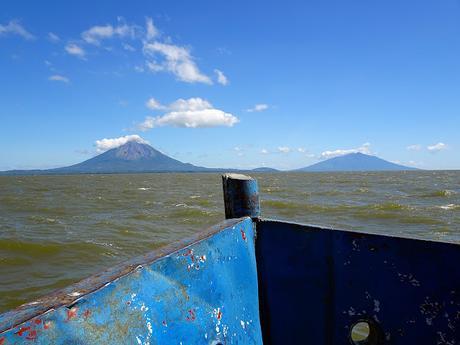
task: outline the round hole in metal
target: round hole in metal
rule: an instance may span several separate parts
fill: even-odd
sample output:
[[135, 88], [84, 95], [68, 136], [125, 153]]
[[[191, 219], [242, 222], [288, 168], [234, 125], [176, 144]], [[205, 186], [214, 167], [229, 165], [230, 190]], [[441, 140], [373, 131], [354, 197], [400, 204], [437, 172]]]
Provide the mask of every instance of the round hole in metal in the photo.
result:
[[365, 345], [372, 344], [372, 342], [370, 342], [371, 330], [371, 325], [366, 321], [359, 321], [352, 326], [350, 332], [350, 337], [352, 344], [357, 345]]

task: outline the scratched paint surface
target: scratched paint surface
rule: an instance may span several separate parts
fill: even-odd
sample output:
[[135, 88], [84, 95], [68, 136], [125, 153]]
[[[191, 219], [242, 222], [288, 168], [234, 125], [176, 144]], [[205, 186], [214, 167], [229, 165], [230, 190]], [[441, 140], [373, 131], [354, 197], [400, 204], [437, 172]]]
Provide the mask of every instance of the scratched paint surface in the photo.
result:
[[375, 339], [362, 345], [390, 344], [395, 345], [453, 345], [460, 344], [460, 271], [458, 267], [460, 260], [460, 246], [455, 244], [333, 230], [310, 226], [272, 221], [259, 221], [257, 228], [257, 254], [260, 290], [261, 319], [265, 343], [272, 344], [339, 344], [349, 345], [350, 328], [359, 321], [369, 321]]
[[114, 281], [94, 292], [83, 296], [71, 305], [61, 307], [47, 312], [0, 334], [0, 345], [15, 344], [197, 344], [262, 344], [259, 316], [257, 276], [255, 256], [253, 224], [249, 218], [238, 223], [199, 242], [173, 253], [150, 264], [138, 268], [133, 272]]

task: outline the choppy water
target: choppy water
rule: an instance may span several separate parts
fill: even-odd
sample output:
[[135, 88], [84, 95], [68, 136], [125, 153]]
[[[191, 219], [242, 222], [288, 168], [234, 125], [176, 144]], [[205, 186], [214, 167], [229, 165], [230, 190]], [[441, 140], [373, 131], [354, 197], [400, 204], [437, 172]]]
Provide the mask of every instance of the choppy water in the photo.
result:
[[[0, 177], [0, 312], [4, 311], [51, 291], [69, 284], [115, 263], [187, 236], [218, 222], [224, 218], [220, 175], [216, 174], [142, 174], [138, 175], [104, 175]], [[286, 173], [257, 175], [261, 192], [263, 216], [363, 231], [460, 242], [460, 171], [446, 172], [430, 172], [299, 174]]]

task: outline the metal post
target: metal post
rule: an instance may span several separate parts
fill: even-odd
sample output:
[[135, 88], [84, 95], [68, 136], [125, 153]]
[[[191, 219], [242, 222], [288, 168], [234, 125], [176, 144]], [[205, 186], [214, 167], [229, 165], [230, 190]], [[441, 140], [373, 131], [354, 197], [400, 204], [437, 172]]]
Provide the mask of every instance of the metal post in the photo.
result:
[[260, 207], [257, 180], [245, 175], [229, 173], [222, 175], [224, 201], [225, 207], [225, 215], [226, 219], [237, 218], [248, 216], [255, 218], [260, 217]]

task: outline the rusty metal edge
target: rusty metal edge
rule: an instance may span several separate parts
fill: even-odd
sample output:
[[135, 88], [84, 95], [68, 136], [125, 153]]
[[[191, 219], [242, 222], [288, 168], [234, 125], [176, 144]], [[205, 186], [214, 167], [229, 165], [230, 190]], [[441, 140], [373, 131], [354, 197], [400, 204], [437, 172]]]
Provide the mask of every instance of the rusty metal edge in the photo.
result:
[[118, 264], [101, 272], [90, 276], [78, 282], [61, 289], [52, 292], [34, 301], [22, 305], [12, 310], [6, 312], [0, 315], [0, 321], [4, 321], [0, 324], [0, 335], [5, 332], [13, 328], [38, 316], [63, 306], [71, 306], [87, 295], [96, 291], [124, 276], [128, 275], [144, 265], [149, 265], [158, 260], [196, 243], [200, 242], [230, 227], [233, 227], [251, 217], [244, 217], [225, 220], [194, 235], [177, 241], [141, 256], [136, 257]]

